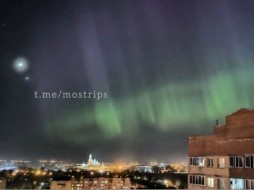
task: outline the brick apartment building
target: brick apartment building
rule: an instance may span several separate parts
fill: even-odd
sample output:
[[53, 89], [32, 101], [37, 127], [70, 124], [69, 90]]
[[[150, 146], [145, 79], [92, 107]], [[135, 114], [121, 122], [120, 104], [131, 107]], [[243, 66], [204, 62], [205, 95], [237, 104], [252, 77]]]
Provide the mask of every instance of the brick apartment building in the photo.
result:
[[189, 148], [188, 152], [189, 156], [189, 164], [188, 169], [189, 173], [188, 178], [188, 188], [191, 189], [254, 189], [254, 110], [248, 109], [241, 109], [225, 117], [226, 121], [224, 125], [217, 125], [214, 129], [213, 134], [207, 135], [189, 137]]

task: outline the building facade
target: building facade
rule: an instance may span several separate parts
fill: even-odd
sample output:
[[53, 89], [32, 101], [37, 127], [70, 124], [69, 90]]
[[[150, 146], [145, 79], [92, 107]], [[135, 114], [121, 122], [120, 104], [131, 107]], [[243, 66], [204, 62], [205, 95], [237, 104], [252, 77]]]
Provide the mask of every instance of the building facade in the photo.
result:
[[130, 178], [107, 178], [102, 177], [98, 178], [84, 178], [84, 184], [83, 188], [86, 189], [130, 189], [131, 187], [131, 185]]
[[87, 189], [91, 190], [104, 189], [130, 189], [131, 187], [131, 183], [130, 178], [111, 178], [100, 177], [96, 178], [82, 178], [78, 180], [73, 178], [71, 180], [61, 181], [52, 181], [50, 189], [55, 190], [78, 190]]
[[189, 148], [188, 152], [189, 156], [188, 177], [188, 188], [191, 189], [254, 189], [254, 110], [246, 109], [241, 109], [227, 116], [226, 117], [226, 121], [224, 125], [215, 126], [213, 134], [209, 135], [195, 136], [189, 137]]
[[5, 189], [6, 185], [6, 179], [0, 178], [0, 189]]
[[73, 181], [71, 180], [59, 180], [55, 181], [52, 181], [51, 184], [50, 189], [53, 190], [66, 190], [70, 189], [68, 190], [72, 189], [72, 187]]

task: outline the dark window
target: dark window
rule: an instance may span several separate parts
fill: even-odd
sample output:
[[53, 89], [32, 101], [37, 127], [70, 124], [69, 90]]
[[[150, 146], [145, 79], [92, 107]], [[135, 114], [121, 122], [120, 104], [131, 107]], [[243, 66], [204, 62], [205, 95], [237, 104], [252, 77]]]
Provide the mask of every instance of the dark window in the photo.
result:
[[235, 167], [235, 158], [234, 160], [235, 157], [234, 156], [230, 156], [230, 167]]
[[254, 156], [252, 155], [249, 155], [245, 156], [245, 167], [248, 168], [254, 168], [254, 163], [253, 165], [254, 161]]
[[244, 165], [244, 158], [241, 156], [236, 156], [235, 159], [235, 167], [238, 168], [242, 168]]
[[250, 184], [249, 180], [245, 180], [245, 189], [250, 189]]
[[191, 175], [190, 178], [190, 182], [191, 184], [200, 185], [204, 185], [204, 176], [196, 175]]
[[207, 158], [207, 167], [213, 167], [213, 158]]

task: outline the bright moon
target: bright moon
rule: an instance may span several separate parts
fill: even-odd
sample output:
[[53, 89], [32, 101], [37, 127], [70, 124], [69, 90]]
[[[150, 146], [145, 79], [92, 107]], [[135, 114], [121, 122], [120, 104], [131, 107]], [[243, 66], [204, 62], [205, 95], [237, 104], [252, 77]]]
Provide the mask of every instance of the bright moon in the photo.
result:
[[23, 73], [27, 71], [29, 67], [28, 60], [26, 58], [22, 57], [19, 57], [15, 59], [13, 65], [14, 70], [19, 73]]

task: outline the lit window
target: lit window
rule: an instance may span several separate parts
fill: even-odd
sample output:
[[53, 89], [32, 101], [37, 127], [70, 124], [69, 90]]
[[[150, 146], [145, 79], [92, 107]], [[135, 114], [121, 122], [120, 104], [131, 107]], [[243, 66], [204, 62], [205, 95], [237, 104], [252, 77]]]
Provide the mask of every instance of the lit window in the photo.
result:
[[218, 159], [218, 167], [221, 168], [225, 168], [225, 158], [221, 158], [223, 157], [219, 158]]
[[225, 179], [218, 179], [218, 189], [225, 189]]
[[190, 165], [203, 167], [204, 165], [204, 158], [202, 157], [193, 157], [191, 158], [190, 159]]
[[242, 179], [238, 179], [230, 178], [230, 189], [235, 190], [244, 189], [244, 180]]
[[211, 188], [215, 187], [214, 186], [214, 178], [208, 177], [207, 180], [207, 186]]

